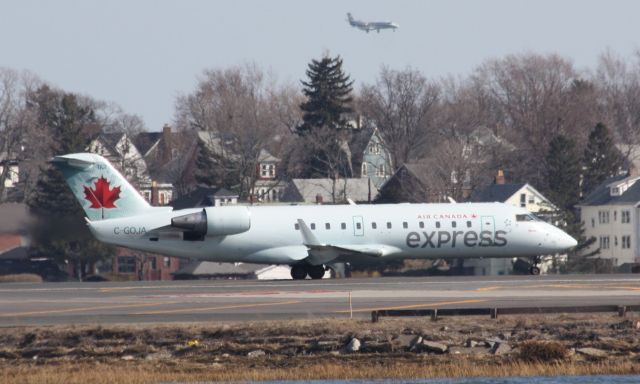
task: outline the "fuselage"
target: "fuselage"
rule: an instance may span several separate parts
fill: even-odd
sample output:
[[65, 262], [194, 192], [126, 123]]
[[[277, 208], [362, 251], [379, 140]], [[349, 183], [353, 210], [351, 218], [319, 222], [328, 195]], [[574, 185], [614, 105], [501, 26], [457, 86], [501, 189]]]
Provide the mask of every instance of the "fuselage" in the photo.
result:
[[[366, 247], [380, 250], [381, 258], [456, 258], [532, 256], [558, 253], [575, 245], [575, 240], [556, 227], [537, 219], [526, 210], [499, 203], [463, 203], [457, 204], [326, 205], [316, 206], [248, 206], [240, 209], [247, 209], [250, 220], [250, 228], [244, 232], [225, 236], [206, 236], [199, 240], [187, 239], [184, 234], [171, 227], [171, 219], [178, 216], [201, 212], [202, 208], [173, 211], [161, 211], [123, 218], [95, 221], [89, 223], [93, 233], [100, 240], [117, 245], [175, 256], [202, 260], [275, 264], [296, 264], [309, 256], [309, 248], [305, 241], [298, 221], [302, 219], [320, 243], [337, 247]], [[222, 210], [241, 207], [209, 207], [210, 216]]]

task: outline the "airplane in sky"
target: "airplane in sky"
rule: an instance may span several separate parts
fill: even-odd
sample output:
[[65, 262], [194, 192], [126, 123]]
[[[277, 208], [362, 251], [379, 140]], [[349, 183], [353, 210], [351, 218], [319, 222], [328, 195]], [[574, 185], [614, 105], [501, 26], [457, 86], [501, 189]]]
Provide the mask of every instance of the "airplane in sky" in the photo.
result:
[[578, 243], [562, 230], [538, 219], [526, 210], [499, 203], [342, 205], [226, 206], [174, 210], [170, 207], [152, 207], [105, 158], [95, 154], [79, 153], [54, 157], [52, 161], [62, 172], [70, 188], [84, 210], [89, 228], [97, 239], [110, 244], [178, 257], [219, 262], [239, 262], [290, 265], [293, 279], [322, 278], [326, 269], [337, 263], [412, 258], [439, 259], [493, 257], [528, 257], [534, 260], [530, 273], [538, 274], [538, 255], [560, 254]]
[[390, 21], [386, 21], [366, 22], [354, 19], [351, 13], [347, 13], [348, 21], [351, 26], [366, 31], [367, 33], [374, 30], [379, 33], [381, 29], [393, 29], [395, 32], [395, 29], [400, 28], [398, 24]]

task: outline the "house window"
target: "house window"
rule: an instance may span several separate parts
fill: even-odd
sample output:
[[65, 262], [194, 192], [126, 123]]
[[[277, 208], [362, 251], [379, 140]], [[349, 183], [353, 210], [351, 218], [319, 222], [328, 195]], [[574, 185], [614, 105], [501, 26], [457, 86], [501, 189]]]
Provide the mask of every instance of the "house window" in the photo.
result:
[[376, 176], [381, 177], [385, 176], [384, 164], [380, 164], [377, 169], [377, 171]]
[[625, 249], [630, 249], [631, 247], [631, 236], [629, 235], [624, 235], [626, 236], [622, 236], [622, 248]]
[[171, 266], [171, 258], [169, 257], [164, 257], [163, 263], [164, 267], [168, 267], [167, 268]]
[[365, 177], [367, 176], [367, 165], [366, 163], [362, 163], [361, 172], [362, 176]]
[[370, 153], [377, 154], [379, 154], [380, 151], [380, 147], [378, 143], [371, 143], [370, 146]]
[[616, 222], [617, 220], [617, 211], [614, 211], [613, 214], [613, 221]]
[[598, 214], [598, 220], [599, 224], [605, 224], [609, 223], [609, 217], [610, 219], [609, 212], [610, 211], [599, 211]]
[[522, 193], [524, 194], [520, 194], [520, 206], [522, 207], [526, 207], [526, 194]]
[[118, 259], [118, 272], [121, 273], [135, 273], [136, 271], [136, 261], [135, 257], [129, 256], [119, 256]]
[[621, 223], [630, 223], [630, 211], [624, 210], [626, 211], [621, 211]]
[[591, 218], [591, 221], [592, 227], [595, 227], [595, 218]]
[[609, 236], [601, 236], [599, 239], [601, 249], [609, 249], [610, 247], [610, 240]]
[[535, 199], [534, 195], [529, 195], [528, 198], [528, 203], [531, 204], [535, 204]]
[[156, 257], [152, 257], [149, 259], [150, 265], [150, 270], [156, 270], [157, 268]]

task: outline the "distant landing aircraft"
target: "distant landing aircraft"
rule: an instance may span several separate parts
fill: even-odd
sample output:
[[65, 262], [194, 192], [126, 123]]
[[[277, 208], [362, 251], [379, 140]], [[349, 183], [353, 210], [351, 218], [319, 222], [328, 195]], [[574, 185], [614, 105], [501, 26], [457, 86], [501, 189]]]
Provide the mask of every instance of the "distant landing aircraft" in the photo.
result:
[[379, 33], [381, 29], [393, 29], [395, 32], [395, 29], [400, 28], [398, 24], [390, 21], [386, 21], [366, 22], [354, 19], [351, 13], [347, 13], [348, 19], [349, 24], [353, 27], [366, 31], [367, 33], [373, 30], [377, 31]]

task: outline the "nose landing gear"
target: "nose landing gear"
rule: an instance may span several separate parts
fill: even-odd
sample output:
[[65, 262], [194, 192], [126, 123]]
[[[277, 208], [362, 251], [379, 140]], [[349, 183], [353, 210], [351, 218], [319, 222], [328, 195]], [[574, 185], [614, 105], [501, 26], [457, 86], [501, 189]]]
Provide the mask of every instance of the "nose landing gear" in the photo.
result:
[[325, 272], [325, 267], [322, 265], [317, 265], [315, 266], [307, 264], [296, 264], [291, 267], [291, 277], [295, 280], [300, 280], [304, 279], [308, 276], [312, 279], [323, 279]]

